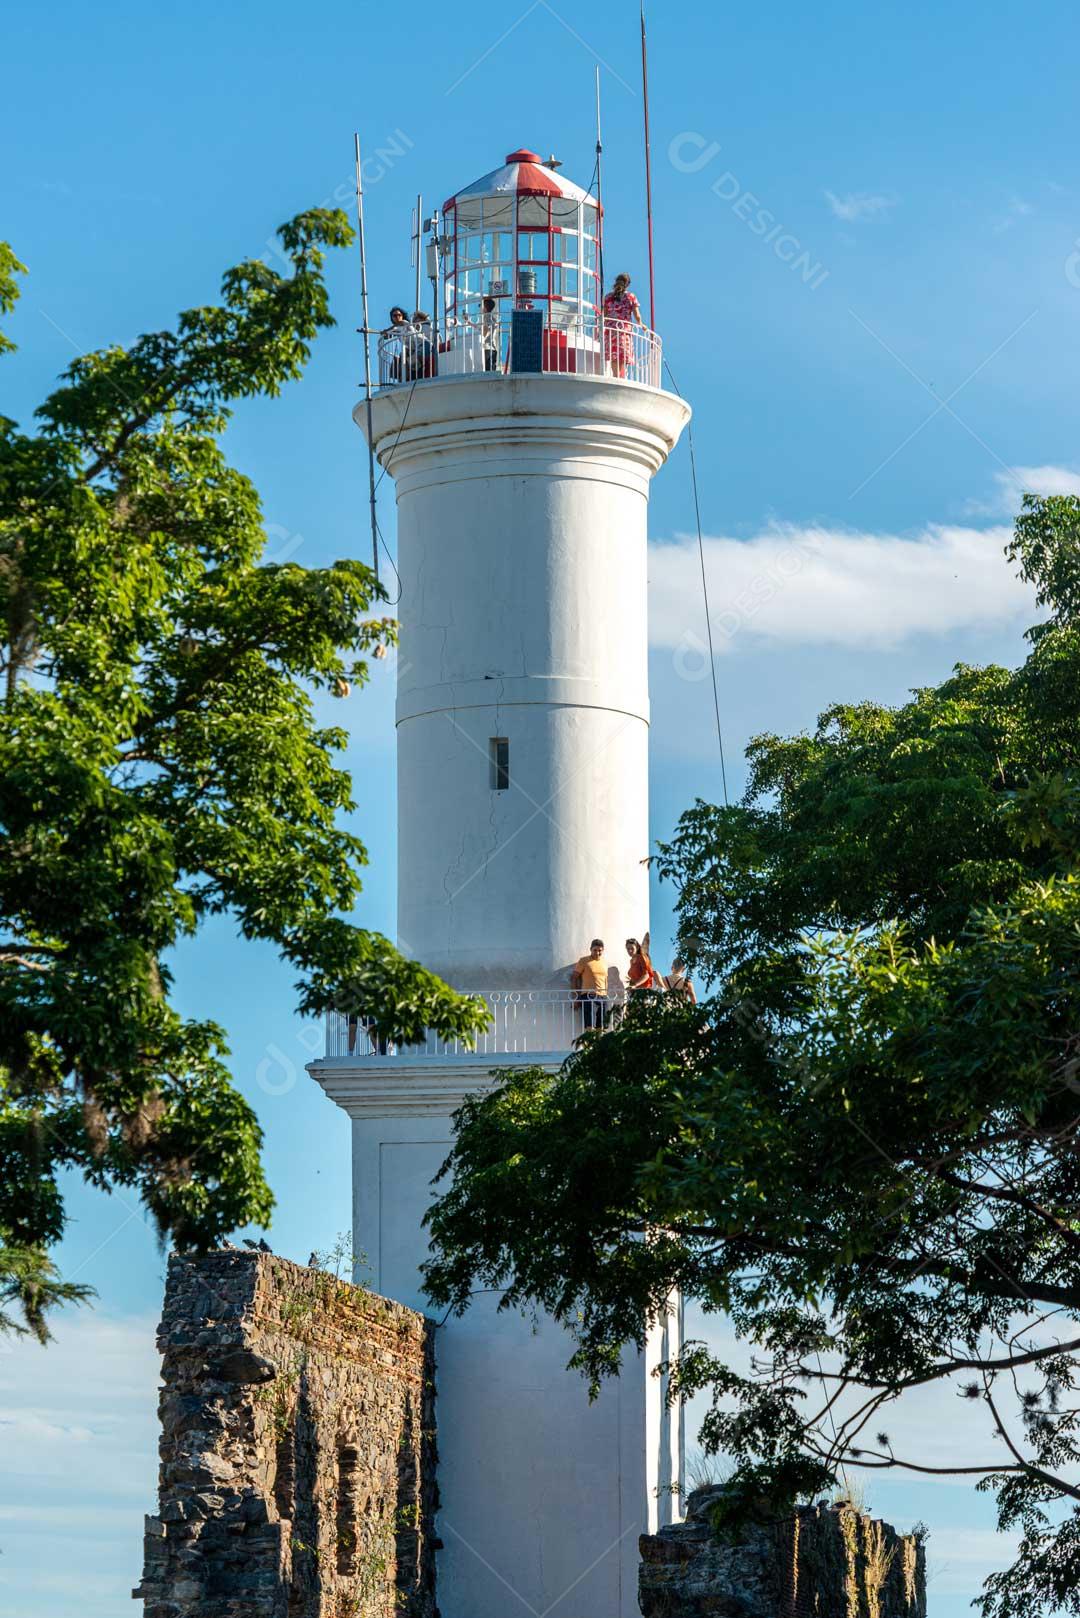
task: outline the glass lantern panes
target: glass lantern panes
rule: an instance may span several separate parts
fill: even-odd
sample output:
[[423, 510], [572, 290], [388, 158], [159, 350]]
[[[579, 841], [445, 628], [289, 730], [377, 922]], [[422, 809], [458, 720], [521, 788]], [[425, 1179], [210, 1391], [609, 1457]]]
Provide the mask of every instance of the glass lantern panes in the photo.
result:
[[549, 257], [549, 243], [551, 239], [546, 233], [518, 231], [518, 260], [538, 261], [547, 264]]
[[549, 285], [549, 273], [547, 265], [521, 263], [517, 271], [517, 290], [520, 299], [547, 298]]
[[549, 324], [562, 331], [590, 330], [599, 309], [597, 218], [596, 205], [565, 196], [510, 194], [456, 200], [446, 211], [446, 225], [455, 247], [447, 255], [448, 318], [459, 323], [481, 321], [483, 297], [497, 298], [501, 319], [507, 321], [513, 307], [542, 308]]
[[472, 234], [458, 238], [459, 262], [462, 266], [477, 264], [512, 264], [511, 236], [507, 233], [485, 232], [481, 234]]
[[510, 196], [499, 196], [499, 197], [484, 199], [482, 206], [483, 210], [483, 221], [486, 228], [510, 231], [514, 229], [514, 209], [515, 199]]
[[518, 201], [518, 223], [519, 229], [538, 227], [545, 231], [549, 229], [550, 222], [549, 209], [549, 199], [545, 196], [534, 196], [522, 195]]
[[483, 224], [483, 203], [479, 200], [467, 199], [459, 201], [456, 205], [455, 218], [457, 231], [459, 236], [481, 229]]

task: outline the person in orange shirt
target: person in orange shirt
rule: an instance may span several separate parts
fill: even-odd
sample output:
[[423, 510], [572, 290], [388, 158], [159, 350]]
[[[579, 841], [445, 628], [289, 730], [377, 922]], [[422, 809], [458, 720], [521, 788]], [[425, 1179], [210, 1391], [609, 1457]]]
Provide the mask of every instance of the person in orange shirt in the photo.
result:
[[604, 942], [595, 938], [591, 944], [589, 954], [580, 958], [573, 968], [570, 977], [570, 986], [578, 992], [577, 998], [582, 1007], [583, 1028], [605, 1027], [608, 978], [608, 969], [604, 954]]
[[628, 986], [631, 991], [650, 989], [658, 986], [658, 979], [648, 955], [638, 940], [631, 938], [626, 940], [626, 948], [630, 958], [627, 975]]

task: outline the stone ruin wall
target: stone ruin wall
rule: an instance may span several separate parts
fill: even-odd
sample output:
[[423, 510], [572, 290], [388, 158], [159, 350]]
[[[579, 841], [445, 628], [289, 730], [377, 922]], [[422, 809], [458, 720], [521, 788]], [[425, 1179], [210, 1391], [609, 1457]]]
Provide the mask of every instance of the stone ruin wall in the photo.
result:
[[718, 1490], [713, 1487], [696, 1491], [689, 1499], [687, 1520], [640, 1539], [639, 1605], [644, 1618], [926, 1618], [925, 1548], [920, 1537], [898, 1535], [893, 1528], [848, 1506], [808, 1505], [785, 1517], [742, 1529], [736, 1540], [720, 1540], [711, 1525], [710, 1508]]
[[[436, 1445], [433, 1328], [421, 1315], [318, 1270], [300, 1267], [269, 1254], [228, 1248], [201, 1258], [171, 1257], [159, 1338], [162, 1366], [159, 1511], [146, 1519], [144, 1576], [134, 1595], [144, 1603], [144, 1618], [438, 1618], [435, 1588]], [[849, 1507], [817, 1505], [746, 1528], [733, 1540], [719, 1539], [710, 1522], [715, 1487], [690, 1495], [687, 1520], [641, 1538], [639, 1601], [643, 1618], [926, 1618], [924, 1545]]]
[[200, 1258], [171, 1257], [158, 1339], [162, 1363], [159, 1513], [146, 1519], [144, 1576], [134, 1596], [144, 1602], [144, 1618], [436, 1618], [434, 1513], [437, 1506], [433, 1332], [423, 1316], [328, 1275], [261, 1252], [223, 1249]]

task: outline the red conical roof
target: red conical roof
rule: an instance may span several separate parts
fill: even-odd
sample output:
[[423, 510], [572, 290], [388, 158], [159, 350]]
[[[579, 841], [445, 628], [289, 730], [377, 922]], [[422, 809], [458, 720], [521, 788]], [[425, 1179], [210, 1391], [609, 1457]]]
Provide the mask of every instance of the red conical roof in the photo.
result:
[[519, 148], [508, 154], [503, 165], [463, 188], [444, 203], [444, 209], [451, 208], [458, 200], [511, 195], [551, 195], [577, 202], [585, 201], [595, 205], [595, 198], [589, 193], [544, 165], [538, 154], [526, 148]]

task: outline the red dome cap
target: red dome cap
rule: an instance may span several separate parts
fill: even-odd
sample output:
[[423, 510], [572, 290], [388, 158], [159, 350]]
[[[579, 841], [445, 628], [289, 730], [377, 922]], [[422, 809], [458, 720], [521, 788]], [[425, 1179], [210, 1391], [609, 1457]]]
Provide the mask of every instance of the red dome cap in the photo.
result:
[[444, 203], [444, 211], [456, 206], [459, 201], [484, 197], [502, 197], [527, 195], [560, 197], [572, 202], [586, 202], [596, 207], [595, 199], [580, 187], [546, 166], [535, 152], [522, 148], [508, 154], [504, 165], [466, 186]]

